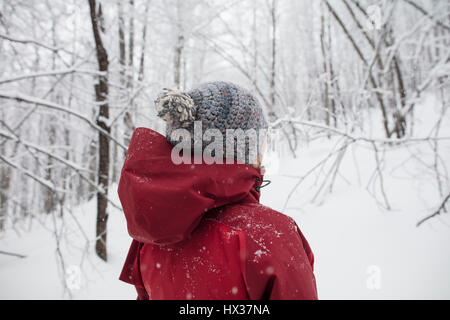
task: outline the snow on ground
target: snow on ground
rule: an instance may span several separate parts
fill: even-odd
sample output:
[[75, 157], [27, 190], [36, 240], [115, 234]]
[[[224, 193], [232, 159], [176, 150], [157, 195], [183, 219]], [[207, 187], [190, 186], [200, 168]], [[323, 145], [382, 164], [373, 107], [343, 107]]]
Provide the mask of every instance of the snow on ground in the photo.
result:
[[[394, 149], [386, 153], [384, 184], [392, 211], [383, 209], [378, 180], [366, 187], [374, 169], [374, 158], [372, 150], [366, 146], [359, 144], [346, 152], [331, 194], [320, 195], [311, 203], [317, 189], [314, 185], [315, 174], [295, 192], [284, 212], [294, 218], [307, 238], [315, 254], [315, 271], [320, 299], [450, 299], [450, 214], [444, 214], [416, 228], [417, 221], [433, 212], [441, 198], [437, 195], [433, 171], [425, 168], [421, 162], [430, 160], [432, 156], [429, 144]], [[92, 239], [95, 229], [95, 199], [76, 209], [74, 213], [90, 241], [84, 256], [86, 242], [75, 221], [67, 213], [61, 239], [69, 286], [74, 273], [72, 267], [81, 265], [80, 285], [71, 291], [74, 299], [136, 299], [134, 287], [117, 280], [131, 240], [127, 233], [124, 215], [116, 209], [110, 209], [108, 241], [109, 260], [106, 264], [95, 256]], [[31, 229], [9, 230], [0, 236], [0, 250], [15, 252], [27, 255], [24, 259], [0, 255], [0, 299], [57, 299], [69, 297], [64, 293], [55, 250], [55, 241], [51, 216], [47, 216], [42, 223], [33, 222]], [[325, 156], [336, 142], [325, 139], [301, 145], [296, 159], [287, 156], [282, 159], [279, 172], [265, 176], [273, 183], [262, 190], [262, 203], [282, 212], [288, 194], [300, 176]], [[427, 136], [438, 107], [436, 101], [430, 99], [417, 111], [417, 136]], [[450, 147], [443, 143], [441, 157], [445, 163], [450, 163]], [[442, 135], [450, 136], [450, 126], [448, 122], [443, 124]], [[116, 191], [117, 185], [111, 188], [113, 201], [119, 203]]]
[[[314, 204], [309, 203], [315, 194], [314, 180], [305, 181], [305, 185], [297, 191], [284, 212], [295, 219], [312, 247], [316, 259], [315, 272], [320, 299], [450, 299], [450, 214], [443, 214], [416, 228], [417, 221], [435, 211], [442, 199], [437, 192], [434, 171], [424, 166], [423, 162], [429, 163], [433, 156], [432, 147], [427, 142], [416, 146], [391, 150], [386, 154], [384, 184], [392, 210], [388, 212], [378, 204], [383, 202], [378, 183], [374, 184], [376, 199], [372, 196], [374, 188], [371, 183], [368, 191], [366, 187], [375, 167], [374, 155], [370, 149], [361, 144], [347, 151], [332, 193], [324, 199], [319, 197]], [[327, 155], [333, 143], [323, 143], [300, 147], [298, 159], [287, 159], [281, 166], [277, 175], [265, 177], [273, 181], [262, 194], [261, 202], [281, 211], [285, 207], [286, 190], [290, 190], [298, 180], [288, 176], [300, 176]], [[429, 96], [424, 104], [417, 108], [415, 134], [419, 137], [426, 137], [439, 114], [440, 104]], [[441, 143], [441, 158], [444, 163], [450, 164], [450, 142]], [[450, 120], [448, 114], [442, 125], [441, 136], [450, 137]], [[448, 185], [442, 193], [448, 194]]]
[[[108, 224], [109, 229], [108, 240], [109, 260], [106, 264], [95, 255], [94, 244], [96, 209], [95, 198], [79, 207], [73, 212], [90, 241], [86, 249], [87, 243], [76, 223], [69, 215], [65, 218], [66, 224], [61, 240], [65, 263], [67, 284], [72, 288], [72, 297], [76, 299], [135, 299], [135, 291], [133, 287], [118, 280], [119, 275], [131, 241], [126, 229], [126, 223], [123, 214], [115, 209], [111, 209]], [[51, 216], [41, 223], [34, 222], [31, 231], [19, 230], [20, 235], [10, 229], [0, 239], [0, 250], [8, 251], [27, 255], [24, 259], [0, 255], [0, 299], [57, 299], [68, 298], [63, 289], [61, 273], [57, 263], [56, 247]], [[111, 188], [113, 202], [119, 203], [115, 185]], [[67, 243], [73, 244], [68, 247]]]

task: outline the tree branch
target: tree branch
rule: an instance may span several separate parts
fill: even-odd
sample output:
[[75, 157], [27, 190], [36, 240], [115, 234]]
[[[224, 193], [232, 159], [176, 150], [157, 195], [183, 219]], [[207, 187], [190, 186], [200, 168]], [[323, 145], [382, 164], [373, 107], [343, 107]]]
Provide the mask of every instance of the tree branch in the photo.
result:
[[65, 112], [78, 118], [89, 125], [89, 126], [98, 131], [108, 138], [113, 141], [124, 150], [128, 149], [109, 133], [98, 125], [93, 122], [85, 116], [77, 112], [65, 107], [46, 100], [41, 99], [15, 92], [1, 91], [0, 89], [0, 98], [9, 99], [34, 104], [48, 108], [60, 111]]
[[450, 193], [449, 193], [442, 202], [438, 209], [432, 214], [426, 217], [419, 221], [416, 225], [416, 227], [418, 227], [428, 220], [432, 218], [441, 214], [441, 212], [445, 210], [445, 207], [447, 203], [450, 199]]
[[417, 4], [417, 3], [410, 0], [402, 0], [423, 14], [433, 21], [438, 25], [447, 30], [450, 31], [450, 27], [446, 25], [438, 20], [434, 19], [434, 17], [427, 12], [424, 8]]
[[104, 75], [104, 73], [94, 70], [82, 69], [78, 69], [76, 67], [72, 68], [58, 70], [54, 70], [32, 73], [4, 79], [0, 79], [0, 84], [2, 84], [23, 80], [33, 78], [62, 75], [74, 73], [82, 73], [86, 74], [99, 75], [99, 76]]

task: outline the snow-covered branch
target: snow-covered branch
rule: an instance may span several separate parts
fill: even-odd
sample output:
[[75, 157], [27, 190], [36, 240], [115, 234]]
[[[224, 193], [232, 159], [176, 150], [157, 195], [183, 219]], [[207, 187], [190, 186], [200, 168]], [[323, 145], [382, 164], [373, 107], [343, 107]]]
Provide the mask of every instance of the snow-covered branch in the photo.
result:
[[0, 38], [13, 42], [23, 44], [32, 44], [46, 49], [54, 52], [57, 53], [60, 51], [71, 54], [75, 54], [62, 47], [54, 47], [40, 42], [34, 39], [24, 38], [20, 38], [9, 35], [2, 33], [0, 33]]
[[3, 79], [0, 79], [0, 85], [3, 84], [19, 81], [27, 79], [43, 77], [63, 75], [75, 73], [84, 74], [96, 75], [100, 76], [105, 74], [96, 70], [83, 69], [79, 68], [68, 68], [66, 69], [54, 70], [44, 71], [27, 74], [17, 76]]
[[[17, 142], [27, 147], [46, 155], [51, 158], [63, 164], [77, 173], [81, 179], [88, 183], [91, 186], [96, 189], [96, 191], [102, 194], [106, 194], [105, 193], [104, 189], [100, 188], [95, 181], [93, 181], [84, 175], [82, 172], [89, 172], [89, 170], [82, 168], [76, 164], [62, 157], [57, 155], [53, 152], [37, 145], [22, 140], [17, 137], [0, 130], [0, 136], [7, 139]], [[113, 201], [108, 198], [108, 201], [112, 206], [121, 211], [123, 209]]]
[[416, 226], [418, 227], [422, 225], [425, 222], [441, 214], [443, 212], [441, 211], [446, 211], [446, 206], [450, 199], [450, 192], [443, 200], [442, 202], [436, 211], [432, 214], [424, 218], [418, 222]]
[[344, 137], [355, 142], [360, 141], [370, 143], [382, 144], [391, 145], [396, 145], [410, 143], [433, 141], [450, 141], [450, 137], [435, 137], [431, 136], [423, 137], [404, 137], [399, 139], [395, 138], [385, 139], [375, 138], [363, 136], [357, 136], [347, 132], [320, 123], [309, 121], [304, 120], [296, 118], [281, 118], [270, 124], [271, 128], [276, 128], [285, 123], [293, 123], [298, 125], [303, 126], [314, 128], [327, 132], [333, 135], [336, 135]]
[[13, 92], [0, 90], [0, 98], [14, 100], [21, 102], [29, 103], [41, 106], [66, 113], [76, 117], [86, 123], [91, 127], [96, 130], [100, 132], [105, 136], [116, 143], [120, 147], [125, 150], [127, 149], [125, 146], [109, 133], [85, 116], [79, 113], [68, 108], [52, 102], [34, 97], [22, 94], [17, 92]]
[[8, 159], [2, 155], [0, 155], [0, 160], [4, 161], [6, 164], [18, 170], [25, 175], [29, 177], [50, 190], [56, 192], [61, 192], [63, 193], [67, 191], [55, 186], [52, 182], [44, 179], [36, 175], [32, 172], [28, 170], [13, 162], [12, 160]]

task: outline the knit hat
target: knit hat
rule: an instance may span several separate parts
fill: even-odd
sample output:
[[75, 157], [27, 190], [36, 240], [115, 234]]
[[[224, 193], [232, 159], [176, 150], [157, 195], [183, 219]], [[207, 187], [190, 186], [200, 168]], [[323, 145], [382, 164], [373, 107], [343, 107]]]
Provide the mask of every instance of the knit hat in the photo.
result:
[[[167, 122], [166, 134], [167, 139], [174, 145], [180, 141], [173, 141], [171, 135], [174, 130], [182, 128], [186, 129], [191, 133], [191, 137], [194, 137], [194, 121], [201, 121], [203, 133], [208, 129], [217, 129], [222, 133], [223, 137], [224, 155], [226, 154], [226, 129], [241, 129], [245, 131], [253, 129], [257, 132], [267, 128], [267, 123], [264, 117], [262, 109], [256, 97], [248, 91], [237, 85], [228, 82], [218, 81], [201, 84], [187, 92], [181, 92], [177, 90], [164, 89], [155, 101], [158, 116]], [[246, 163], [248, 163], [248, 140], [246, 143], [246, 150], [238, 150], [237, 146], [234, 155], [236, 160], [240, 152], [245, 152]], [[203, 149], [207, 146], [203, 143]]]

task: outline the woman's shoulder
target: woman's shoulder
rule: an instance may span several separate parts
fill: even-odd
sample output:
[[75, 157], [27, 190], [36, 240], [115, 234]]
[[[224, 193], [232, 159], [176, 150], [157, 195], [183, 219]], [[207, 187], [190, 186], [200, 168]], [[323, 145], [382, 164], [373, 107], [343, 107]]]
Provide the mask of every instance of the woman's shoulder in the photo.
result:
[[243, 203], [238, 204], [232, 204], [212, 210], [205, 218], [225, 224], [235, 229], [247, 231], [254, 233], [265, 233], [276, 234], [297, 233], [297, 226], [294, 220], [290, 217], [280, 212], [259, 203]]

